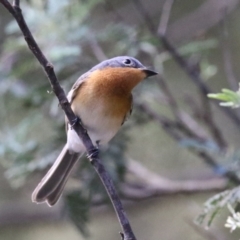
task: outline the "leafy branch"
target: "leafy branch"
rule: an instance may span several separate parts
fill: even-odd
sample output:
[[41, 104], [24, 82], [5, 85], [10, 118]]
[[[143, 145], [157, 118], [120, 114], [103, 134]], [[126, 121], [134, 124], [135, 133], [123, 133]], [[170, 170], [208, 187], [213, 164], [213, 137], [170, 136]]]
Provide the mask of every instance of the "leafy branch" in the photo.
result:
[[222, 92], [220, 93], [213, 94], [213, 93], [206, 95], [210, 98], [220, 100], [224, 102], [220, 102], [220, 106], [227, 107], [236, 108], [240, 107], [240, 89], [237, 91], [236, 92], [228, 89], [222, 89]]

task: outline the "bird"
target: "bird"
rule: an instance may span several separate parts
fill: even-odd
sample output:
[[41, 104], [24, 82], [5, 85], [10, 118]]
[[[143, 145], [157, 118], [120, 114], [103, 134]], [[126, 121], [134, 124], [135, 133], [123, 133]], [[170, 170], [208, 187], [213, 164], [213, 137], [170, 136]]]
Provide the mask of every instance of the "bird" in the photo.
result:
[[[67, 98], [76, 117], [80, 119], [89, 136], [96, 147], [107, 144], [116, 134], [127, 118], [131, 115], [133, 98], [132, 93], [133, 88], [144, 79], [158, 74], [157, 72], [145, 66], [135, 58], [127, 56], [118, 56], [101, 62], [79, 77], [68, 93]], [[79, 137], [66, 119], [66, 129], [67, 141], [61, 152], [50, 169], [34, 190], [32, 194], [32, 201], [36, 203], [46, 203], [50, 206], [55, 205], [61, 196], [66, 183], [73, 168], [77, 162], [86, 151], [85, 147]]]

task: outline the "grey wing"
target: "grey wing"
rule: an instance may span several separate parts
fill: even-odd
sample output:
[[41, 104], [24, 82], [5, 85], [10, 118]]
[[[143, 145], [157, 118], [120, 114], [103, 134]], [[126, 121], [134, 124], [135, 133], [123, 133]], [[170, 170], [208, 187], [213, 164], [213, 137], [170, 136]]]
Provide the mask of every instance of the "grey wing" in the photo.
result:
[[131, 108], [130, 109], [124, 117], [123, 122], [122, 120], [122, 125], [126, 122], [132, 113], [133, 105], [133, 98], [131, 94]]
[[[90, 72], [86, 72], [86, 73], [80, 76], [77, 81], [76, 81], [67, 95], [67, 98], [70, 104], [71, 105], [74, 98], [75, 98], [77, 91], [83, 84], [88, 78]], [[65, 117], [66, 131], [67, 133], [68, 127], [68, 121], [67, 117]]]
[[86, 72], [86, 73], [80, 76], [77, 81], [76, 81], [67, 95], [67, 98], [70, 103], [71, 104], [73, 100], [76, 95], [77, 90], [81, 87], [83, 83], [87, 80], [90, 73], [91, 72]]

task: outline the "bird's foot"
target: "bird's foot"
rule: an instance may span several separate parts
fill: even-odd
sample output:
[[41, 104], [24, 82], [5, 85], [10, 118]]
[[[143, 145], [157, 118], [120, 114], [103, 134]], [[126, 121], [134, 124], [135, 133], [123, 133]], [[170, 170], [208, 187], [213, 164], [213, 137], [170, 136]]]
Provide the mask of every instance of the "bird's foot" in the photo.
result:
[[73, 128], [76, 124], [80, 124], [84, 130], [85, 133], [87, 133], [87, 131], [83, 124], [82, 123], [81, 119], [78, 117], [76, 117], [72, 122], [70, 126], [71, 126], [71, 129], [73, 129]]
[[71, 129], [78, 123], [80, 123], [82, 125], [80, 120], [77, 116], [71, 123]]
[[93, 159], [98, 157], [99, 153], [99, 149], [98, 148], [94, 148], [90, 150], [88, 156], [88, 157], [90, 161], [90, 163]]

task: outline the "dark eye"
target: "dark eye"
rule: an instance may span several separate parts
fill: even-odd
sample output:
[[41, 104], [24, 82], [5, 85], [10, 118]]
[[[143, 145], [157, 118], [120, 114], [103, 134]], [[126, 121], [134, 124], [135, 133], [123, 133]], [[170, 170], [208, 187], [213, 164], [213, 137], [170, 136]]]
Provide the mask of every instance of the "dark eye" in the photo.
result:
[[132, 61], [131, 60], [127, 58], [128, 59], [123, 60], [123, 63], [128, 66], [132, 65]]

